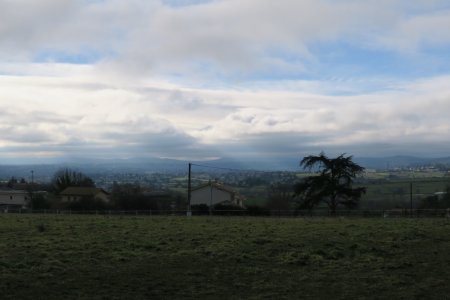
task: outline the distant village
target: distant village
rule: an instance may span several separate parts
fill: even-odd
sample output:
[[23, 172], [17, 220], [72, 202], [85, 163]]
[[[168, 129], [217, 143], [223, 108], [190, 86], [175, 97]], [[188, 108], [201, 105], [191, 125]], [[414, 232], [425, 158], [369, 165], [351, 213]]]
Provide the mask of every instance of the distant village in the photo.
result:
[[[91, 172], [89, 176], [77, 171], [70, 170], [74, 175], [89, 178], [87, 185], [69, 181], [58, 189], [55, 185], [58, 169], [44, 172], [29, 171], [28, 177], [7, 176], [4, 169], [0, 179], [0, 211], [23, 210], [83, 210], [87, 211], [98, 210], [129, 210], [182, 211], [187, 209], [187, 196], [188, 184], [186, 171], [156, 172], [142, 172], [138, 173], [126, 172]], [[208, 212], [213, 207], [227, 206], [232, 209], [240, 209], [253, 206], [262, 206], [269, 209], [295, 209], [295, 204], [292, 198], [292, 186], [308, 173], [288, 171], [254, 171], [250, 170], [218, 171], [200, 171], [193, 173], [191, 191], [191, 206]], [[356, 183], [379, 183], [416, 178], [432, 178], [443, 179], [443, 186], [424, 194], [424, 188], [415, 190], [415, 195], [420, 198], [436, 194], [442, 195], [446, 193], [445, 185], [450, 173], [448, 165], [423, 165], [412, 167], [398, 167], [382, 170], [366, 169], [364, 175], [357, 179]], [[384, 195], [391, 203], [408, 200], [407, 186], [385, 191], [379, 191], [379, 195]], [[379, 197], [373, 193], [368, 193], [362, 204], [369, 208], [377, 208], [379, 202], [388, 207], [387, 201], [375, 202]]]
[[[22, 210], [107, 210], [146, 210], [165, 211], [186, 210], [186, 190], [187, 186], [185, 177], [172, 177], [177, 174], [154, 174], [150, 175], [124, 174], [115, 177], [108, 175], [97, 177], [99, 184], [94, 183], [93, 179], [82, 173], [68, 169], [55, 174], [51, 181], [42, 183], [33, 179], [29, 182], [24, 178], [18, 178], [12, 177], [7, 181], [0, 182], [0, 208], [3, 212]], [[216, 181], [210, 181], [205, 184], [202, 179], [197, 178], [192, 191], [191, 206], [210, 207], [217, 205], [222, 205], [240, 208], [244, 208], [243, 197], [235, 190]]]

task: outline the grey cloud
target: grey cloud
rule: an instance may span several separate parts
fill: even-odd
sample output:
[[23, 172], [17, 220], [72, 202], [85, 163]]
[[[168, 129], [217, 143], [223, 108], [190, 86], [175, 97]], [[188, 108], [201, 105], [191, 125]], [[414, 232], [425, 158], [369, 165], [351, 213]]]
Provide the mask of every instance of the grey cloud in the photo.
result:
[[199, 98], [194, 96], [184, 95], [182, 92], [178, 91], [173, 91], [167, 99], [168, 105], [169, 105], [171, 109], [182, 109], [193, 110], [198, 109], [202, 107], [204, 107], [205, 104], [203, 100]]
[[162, 2], [163, 4], [176, 7], [189, 6], [202, 4], [215, 1], [216, 0], [162, 0]]
[[27, 145], [7, 146], [0, 147], [0, 153], [11, 155], [14, 157], [25, 155], [44, 153], [51, 153], [51, 157], [67, 158], [71, 157], [90, 158], [117, 158], [140, 157], [160, 157], [183, 158], [195, 158], [200, 159], [207, 157], [218, 156], [218, 151], [213, 147], [198, 144], [195, 140], [185, 134], [177, 132], [167, 133], [124, 133], [106, 132], [102, 137], [114, 141], [114, 144], [101, 139], [93, 140], [89, 140], [77, 137], [72, 137], [68, 141], [61, 143], [49, 143], [49, 141], [42, 140]]
[[447, 29], [450, 25], [450, 9], [448, 6], [447, 9], [436, 13], [421, 15], [414, 15], [407, 18], [404, 18], [397, 22], [389, 33], [383, 36], [381, 35], [376, 37], [375, 42], [383, 47], [397, 51], [409, 53], [420, 52], [420, 50], [439, 45], [450, 45], [450, 34]]
[[[56, 150], [60, 151], [66, 155], [73, 155], [89, 157], [97, 157], [102, 155], [106, 158], [144, 157], [194, 158], [198, 158], [209, 157], [218, 155], [217, 151], [212, 147], [198, 144], [196, 140], [189, 136], [181, 132], [164, 132], [156, 133], [152, 132], [128, 133], [124, 132], [120, 133], [116, 132], [106, 132], [102, 134], [102, 139], [92, 142], [78, 141], [57, 145], [53, 147]], [[114, 141], [114, 143], [105, 142], [105, 140]]]
[[[121, 58], [127, 66], [144, 73], [158, 72], [168, 74], [189, 75], [193, 77], [203, 74], [203, 78], [210, 76], [226, 76], [231, 73], [235, 76], [268, 71], [277, 73], [281, 71], [303, 73], [302, 62], [313, 62], [315, 58], [308, 48], [316, 42], [337, 40], [343, 38], [347, 41], [364, 46], [385, 47], [387, 42], [382, 40], [392, 38], [402, 34], [401, 30], [392, 34], [392, 27], [403, 26], [409, 21], [404, 17], [411, 1], [341, 1], [283, 0], [274, 2], [269, 0], [250, 0], [248, 1], [218, 1], [203, 5], [181, 9], [161, 9], [139, 29], [135, 31], [130, 39], [130, 46], [123, 50]], [[419, 31], [411, 29], [414, 33], [403, 37], [408, 40], [415, 40], [414, 34], [427, 39], [426, 31]], [[283, 63], [286, 57], [297, 57], [298, 65], [291, 71], [292, 59]], [[425, 16], [434, 22], [436, 17], [432, 15], [435, 11], [425, 11]], [[447, 35], [438, 35], [436, 39], [448, 42]], [[412, 1], [418, 5], [423, 1]]]
[[9, 126], [4, 127], [0, 125], [0, 140], [9, 142], [30, 144], [31, 143], [43, 143], [47, 142], [52, 141], [52, 137], [51, 133], [41, 130], [35, 129], [31, 126], [26, 127], [22, 126], [21, 127]]
[[[49, 59], [58, 59], [58, 54], [78, 54], [86, 52], [100, 52], [101, 66], [111, 66], [116, 73], [135, 72], [139, 75], [184, 77], [188, 75], [191, 80], [203, 81], [212, 77], [245, 77], [254, 73], [262, 74], [305, 73], [304, 62], [314, 62], [315, 58], [310, 49], [314, 43], [322, 41], [333, 41], [343, 38], [347, 41], [375, 47], [388, 47], [402, 49], [404, 44], [430, 40], [430, 44], [449, 43], [450, 37], [445, 29], [448, 22], [448, 12], [436, 13], [440, 7], [448, 8], [444, 1], [435, 1], [430, 5], [421, 0], [405, 1], [343, 1], [285, 0], [276, 1], [266, 0], [193, 1], [198, 5], [166, 6], [163, 1], [130, 0], [126, 1], [112, 0], [93, 2], [78, 0], [44, 0], [37, 2], [23, 1], [2, 1], [0, 33], [1, 38], [0, 53], [13, 60], [16, 55], [32, 58], [40, 53], [50, 52]], [[169, 3], [185, 4], [192, 1], [169, 1]], [[285, 56], [297, 58], [295, 63], [290, 59], [286, 60]], [[419, 13], [418, 8], [426, 10]]]
[[164, 89], [149, 88], [145, 89], [135, 89], [140, 95], [142, 103], [151, 103], [154, 108], [159, 112], [167, 116], [171, 116], [177, 119], [182, 119], [182, 117], [196, 119], [200, 118], [209, 119], [213, 118], [217, 119], [236, 110], [237, 109], [236, 105], [231, 104], [227, 104], [226, 98], [219, 100], [214, 97], [213, 101], [207, 101], [212, 100], [199, 91], [193, 91], [178, 89]]
[[254, 120], [255, 122], [256, 116], [254, 115], [249, 115], [235, 114], [231, 116], [231, 119], [234, 121], [236, 121], [249, 124], [253, 123]]
[[94, 2], [79, 0], [67, 0], [63, 1], [53, 0], [27, 1], [22, 0], [14, 1], [8, 1], [2, 0], [0, 4], [2, 8], [0, 15], [1, 22], [0, 27], [0, 35], [2, 39], [0, 51], [9, 56], [10, 60], [26, 60], [33, 59], [37, 54], [44, 52], [75, 55], [89, 51], [97, 51], [101, 53], [115, 53], [119, 48], [119, 42], [126, 38], [134, 26], [139, 26], [139, 22], [151, 15], [154, 8], [162, 6], [156, 1], [131, 0], [126, 2], [113, 0]]
[[77, 122], [81, 120], [83, 116], [63, 116], [59, 114], [52, 111], [44, 110], [37, 110], [19, 111], [14, 109], [15, 104], [10, 102], [9, 107], [0, 106], [1, 111], [0, 114], [0, 125], [12, 127], [28, 127], [36, 129], [35, 125], [42, 124], [72, 124]]
[[160, 132], [133, 132], [131, 129], [127, 132], [105, 132], [100, 137], [108, 140], [112, 140], [116, 141], [118, 145], [125, 145], [129, 144], [145, 146], [152, 146], [159, 149], [159, 150], [168, 149], [176, 147], [185, 147], [194, 143], [194, 139], [186, 134], [172, 130], [168, 130]]
[[33, 143], [47, 143], [55, 140], [55, 133], [57, 136], [61, 132], [52, 132], [45, 128], [46, 126], [55, 127], [55, 124], [62, 127], [80, 119], [76, 117], [64, 117], [52, 112], [46, 111], [30, 111], [26, 112], [18, 111], [8, 108], [4, 108], [0, 114], [0, 138], [3, 142], [22, 143], [28, 144]]
[[52, 0], [45, 0], [41, 1], [1, 1], [1, 7], [0, 18], [2, 21], [0, 27], [0, 35], [2, 39], [2, 43], [0, 49], [12, 55], [23, 54], [28, 54], [27, 51], [31, 50], [35, 50], [45, 45], [59, 29], [59, 24], [65, 21], [76, 9], [77, 5], [77, 1], [73, 0], [64, 1]]
[[330, 155], [337, 155], [344, 153], [361, 157], [380, 156], [405, 155], [436, 157], [448, 156], [450, 152], [450, 146], [445, 139], [424, 143], [420, 137], [407, 140], [396, 140], [385, 142], [370, 140], [351, 142], [339, 144], [334, 144], [326, 143], [327, 140], [333, 138], [332, 134], [315, 135], [296, 133], [281, 133], [254, 135], [249, 136], [238, 143], [224, 143], [216, 146], [221, 148], [226, 155], [228, 155], [249, 160], [262, 157], [266, 159], [284, 157], [302, 157], [306, 155], [315, 154], [324, 151]]

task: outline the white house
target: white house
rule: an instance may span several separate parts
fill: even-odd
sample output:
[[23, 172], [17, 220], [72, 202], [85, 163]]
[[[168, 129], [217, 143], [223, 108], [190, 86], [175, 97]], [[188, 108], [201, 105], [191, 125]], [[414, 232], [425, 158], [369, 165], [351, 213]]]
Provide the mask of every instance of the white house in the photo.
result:
[[216, 182], [209, 182], [209, 183], [199, 186], [191, 190], [191, 205], [205, 204], [209, 206], [213, 206], [217, 204], [230, 204], [237, 205], [243, 207], [243, 197], [241, 196], [235, 191], [228, 187]]
[[110, 194], [104, 190], [100, 188], [88, 187], [68, 187], [60, 193], [61, 198], [62, 196], [62, 201], [70, 202], [71, 201], [76, 201], [81, 199], [85, 197], [91, 197], [89, 198], [99, 199], [105, 202], [109, 202], [110, 198]]
[[15, 190], [11, 189], [9, 190], [0, 190], [0, 207], [11, 208], [25, 208], [28, 203], [28, 202], [30, 195], [27, 191], [23, 190]]

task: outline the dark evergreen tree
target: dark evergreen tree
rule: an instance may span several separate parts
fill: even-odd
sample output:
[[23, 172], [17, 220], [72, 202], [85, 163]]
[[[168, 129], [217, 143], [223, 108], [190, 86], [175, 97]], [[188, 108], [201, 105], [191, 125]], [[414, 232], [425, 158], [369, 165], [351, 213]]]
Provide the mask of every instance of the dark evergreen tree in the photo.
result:
[[341, 155], [336, 158], [328, 158], [322, 151], [318, 156], [312, 155], [303, 158], [299, 165], [311, 171], [316, 167], [320, 174], [314, 176], [310, 176], [305, 178], [294, 186], [294, 194], [299, 198], [299, 207], [305, 209], [311, 209], [321, 203], [325, 203], [334, 215], [338, 206], [342, 205], [348, 208], [353, 208], [357, 206], [362, 195], [365, 191], [365, 187], [353, 188], [353, 182], [356, 176], [363, 172], [364, 168], [353, 162], [352, 156]]

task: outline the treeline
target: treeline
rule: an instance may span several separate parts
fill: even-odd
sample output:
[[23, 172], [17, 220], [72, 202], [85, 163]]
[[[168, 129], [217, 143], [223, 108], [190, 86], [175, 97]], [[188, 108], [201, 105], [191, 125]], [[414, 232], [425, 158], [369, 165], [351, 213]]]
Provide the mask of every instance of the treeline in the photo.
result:
[[175, 210], [186, 210], [186, 203], [185, 199], [181, 194], [173, 192], [154, 192], [143, 189], [138, 183], [132, 184], [121, 184], [115, 183], [109, 197], [109, 201], [105, 201], [99, 198], [92, 196], [83, 196], [71, 201], [64, 201], [62, 197], [58, 194], [53, 192], [48, 192], [47, 194], [39, 193], [33, 193], [31, 194], [28, 206], [34, 210], [52, 209], [67, 210], [158, 210], [162, 211]]
[[141, 187], [139, 183], [130, 184], [130, 183], [121, 184], [114, 182], [111, 193], [111, 201], [110, 206], [113, 208], [123, 210], [186, 210], [187, 204], [185, 197], [179, 193], [170, 191], [149, 191]]
[[65, 189], [71, 187], [96, 188], [94, 180], [81, 172], [66, 168], [56, 171], [50, 182], [43, 184], [28, 182], [23, 178], [18, 179], [13, 177], [3, 184], [3, 188], [7, 188], [27, 191], [28, 194], [26, 206], [34, 210], [54, 209], [67, 210], [158, 210], [162, 211], [173, 210], [185, 210], [187, 206], [185, 198], [182, 194], [170, 191], [153, 191], [143, 187], [138, 183], [126, 183], [122, 184], [114, 182], [111, 191], [108, 192], [108, 201], [98, 198], [93, 195], [88, 195], [73, 197], [70, 201], [64, 200], [61, 194]]

